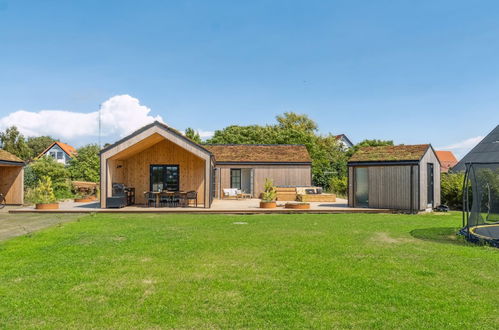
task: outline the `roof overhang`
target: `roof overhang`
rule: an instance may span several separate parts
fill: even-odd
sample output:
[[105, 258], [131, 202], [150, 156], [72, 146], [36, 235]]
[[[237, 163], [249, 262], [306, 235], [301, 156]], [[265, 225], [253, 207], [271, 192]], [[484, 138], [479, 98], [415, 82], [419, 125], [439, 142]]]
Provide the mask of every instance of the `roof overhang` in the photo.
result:
[[25, 164], [24, 162], [8, 161], [4, 160], [0, 160], [0, 165], [9, 166], [24, 166]]
[[273, 165], [271, 166], [280, 165], [310, 165], [313, 163], [309, 162], [250, 162], [244, 161], [240, 162], [234, 161], [224, 161], [220, 162], [216, 161], [216, 165]]
[[373, 161], [353, 162], [348, 162], [348, 166], [377, 166], [404, 165], [417, 165], [421, 162], [418, 160], [407, 160], [403, 161]]

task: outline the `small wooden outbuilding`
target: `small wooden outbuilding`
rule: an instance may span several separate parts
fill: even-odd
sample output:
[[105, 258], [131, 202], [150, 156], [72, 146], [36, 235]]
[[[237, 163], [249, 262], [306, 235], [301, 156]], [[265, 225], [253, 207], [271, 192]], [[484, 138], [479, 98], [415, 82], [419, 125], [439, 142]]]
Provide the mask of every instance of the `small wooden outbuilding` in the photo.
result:
[[348, 201], [350, 207], [362, 207], [396, 209], [414, 212], [432, 209], [440, 205], [440, 162], [433, 148], [429, 143], [420, 145], [411, 145], [368, 147], [360, 148], [350, 159], [348, 163]]
[[0, 192], [5, 198], [6, 204], [19, 205], [23, 204], [24, 194], [24, 161], [16, 156], [4, 150], [0, 149]]

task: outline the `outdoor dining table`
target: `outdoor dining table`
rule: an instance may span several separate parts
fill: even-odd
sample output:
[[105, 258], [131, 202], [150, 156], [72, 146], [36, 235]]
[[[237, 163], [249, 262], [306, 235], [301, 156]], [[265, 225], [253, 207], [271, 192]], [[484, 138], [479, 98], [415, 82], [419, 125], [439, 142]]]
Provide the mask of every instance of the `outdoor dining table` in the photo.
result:
[[181, 195], [185, 195], [188, 193], [184, 191], [173, 192], [175, 191], [151, 191], [150, 193], [154, 194], [156, 199], [156, 206], [154, 207], [159, 207], [160, 203], [160, 195], [163, 194], [169, 195], [172, 196], [176, 193], [180, 193]]

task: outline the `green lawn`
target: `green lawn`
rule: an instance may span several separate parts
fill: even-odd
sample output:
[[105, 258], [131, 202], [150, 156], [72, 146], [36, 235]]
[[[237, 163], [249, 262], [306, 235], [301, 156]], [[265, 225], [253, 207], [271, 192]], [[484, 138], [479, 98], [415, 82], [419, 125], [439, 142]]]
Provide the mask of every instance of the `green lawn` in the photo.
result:
[[411, 215], [379, 215], [357, 214], [327, 215], [261, 215], [239, 216], [215, 215], [130, 215], [109, 214], [87, 216], [77, 222], [67, 223], [0, 243], [0, 328], [163, 328], [230, 328], [235, 327], [268, 328], [338, 327], [345, 328], [499, 328], [499, 249], [469, 245], [454, 235], [461, 222], [460, 214]]

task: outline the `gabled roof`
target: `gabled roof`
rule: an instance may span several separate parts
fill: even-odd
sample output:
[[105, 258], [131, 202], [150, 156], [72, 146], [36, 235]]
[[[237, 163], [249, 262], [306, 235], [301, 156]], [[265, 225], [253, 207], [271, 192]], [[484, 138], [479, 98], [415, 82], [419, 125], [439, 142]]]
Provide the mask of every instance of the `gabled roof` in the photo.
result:
[[362, 147], [349, 159], [349, 163], [354, 162], [376, 162], [419, 161], [431, 146], [428, 144], [422, 144], [418, 145], [408, 145], [388, 146], [366, 147]]
[[9, 152], [6, 151], [2, 149], [0, 149], [0, 162], [11, 163], [19, 163], [23, 164], [24, 162], [23, 160]]
[[447, 170], [452, 167], [456, 165], [458, 162], [457, 158], [456, 158], [452, 152], [453, 151], [436, 151], [436, 154], [438, 158], [439, 159], [443, 170]]
[[499, 162], [499, 124], [479, 143], [466, 155], [459, 161], [457, 165], [452, 168], [452, 171], [464, 171], [466, 168], [465, 164], [469, 162]]
[[125, 137], [106, 147], [101, 150], [100, 155], [111, 149], [144, 132], [145, 132], [154, 127], [158, 127], [159, 129], [164, 130], [172, 134], [176, 137], [182, 140], [200, 150], [206, 154], [209, 154], [211, 157], [211, 152], [201, 145], [192, 140], [185, 136], [177, 130], [166, 125], [158, 121], [154, 121], [154, 122], [147, 125], [139, 129]]
[[271, 145], [229, 144], [215, 144], [211, 145], [204, 145], [204, 147], [210, 151], [215, 157], [216, 164], [225, 163], [294, 163], [311, 164], [311, 159], [309, 153], [304, 145]]
[[49, 151], [54, 145], [58, 145], [69, 157], [72, 157], [76, 155], [77, 154], [77, 150], [73, 147], [65, 143], [57, 141], [54, 141], [51, 145], [47, 147], [44, 151], [37, 156], [37, 158], [41, 157]]

